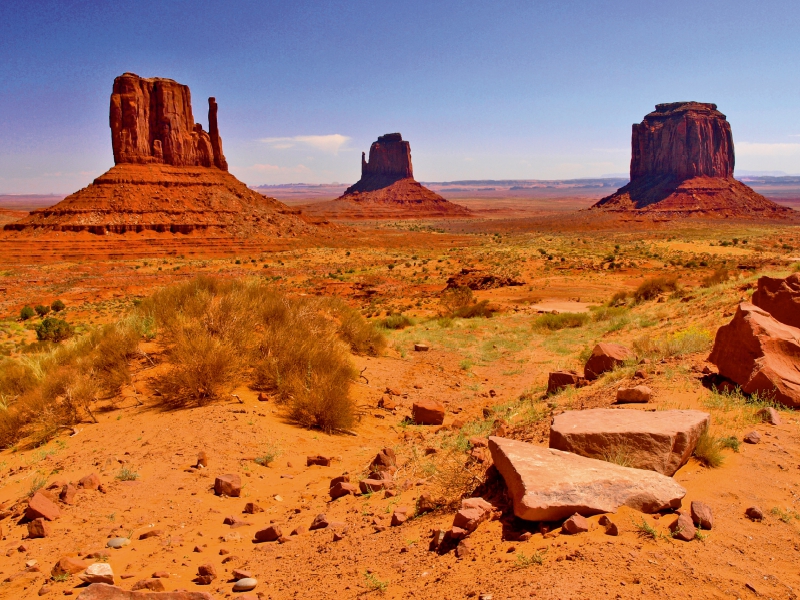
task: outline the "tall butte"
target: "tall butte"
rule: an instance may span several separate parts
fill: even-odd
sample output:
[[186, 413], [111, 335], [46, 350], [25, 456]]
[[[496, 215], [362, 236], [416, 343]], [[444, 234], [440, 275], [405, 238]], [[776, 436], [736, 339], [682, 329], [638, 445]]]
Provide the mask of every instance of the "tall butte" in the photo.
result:
[[376, 218], [467, 217], [472, 215], [469, 209], [451, 202], [420, 184], [414, 179], [409, 142], [402, 139], [401, 133], [390, 133], [379, 137], [371, 146], [368, 161], [362, 151], [361, 168], [361, 179], [355, 184], [346, 189], [343, 195], [334, 200], [304, 207], [304, 212], [335, 218]]
[[715, 103], [677, 102], [656, 105], [656, 110], [646, 116], [640, 124], [634, 124], [632, 130], [632, 154], [630, 170], [630, 183], [611, 195], [600, 200], [590, 208], [624, 212], [633, 211], [666, 216], [703, 215], [725, 217], [758, 217], [765, 218], [786, 217], [796, 212], [770, 201], [733, 177], [735, 159], [732, 132], [725, 115], [718, 111]]
[[99, 234], [149, 231], [183, 233], [198, 231], [222, 232], [239, 236], [260, 234], [289, 237], [308, 232], [313, 228], [282, 203], [254, 192], [228, 172], [217, 121], [218, 106], [214, 98], [209, 98], [208, 133], [194, 119], [189, 88], [168, 78], [142, 78], [130, 72], [115, 78], [110, 101], [110, 125], [115, 166], [88, 185], [52, 207], [36, 210], [22, 220], [5, 225], [5, 230], [28, 231], [86, 231]]

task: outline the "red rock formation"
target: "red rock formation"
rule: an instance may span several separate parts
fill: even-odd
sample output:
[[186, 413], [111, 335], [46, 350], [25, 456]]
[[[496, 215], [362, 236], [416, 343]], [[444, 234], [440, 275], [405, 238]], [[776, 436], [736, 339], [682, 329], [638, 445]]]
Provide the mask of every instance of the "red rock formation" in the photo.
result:
[[452, 203], [414, 180], [409, 142], [403, 140], [400, 133], [382, 135], [371, 145], [368, 162], [362, 152], [362, 175], [359, 181], [345, 190], [344, 194], [336, 200], [308, 205], [303, 208], [304, 212], [320, 217], [335, 219], [339, 218], [354, 219], [414, 218], [428, 217], [470, 216], [471, 212], [465, 207]]
[[227, 171], [227, 164], [223, 155], [217, 124], [217, 105], [214, 98], [209, 98], [209, 127], [211, 134], [205, 132], [200, 124], [194, 122], [189, 88], [170, 79], [156, 78], [145, 79], [131, 73], [126, 73], [115, 79], [110, 102], [110, 123], [115, 164], [131, 163], [136, 164], [160, 163], [175, 166], [214, 166]]
[[655, 111], [647, 115], [641, 123], [633, 125], [632, 135], [631, 182], [612, 195], [602, 199], [591, 208], [618, 211], [636, 210], [680, 216], [703, 214], [721, 216], [773, 217], [791, 215], [794, 211], [774, 203], [733, 178], [734, 162], [734, 148], [730, 124], [713, 103], [678, 102], [657, 105]]
[[767, 277], [759, 277], [757, 288], [752, 297], [752, 303], [766, 311], [774, 318], [780, 322], [800, 329], [800, 273], [795, 273], [784, 279]]
[[718, 329], [709, 361], [718, 367], [720, 375], [738, 384], [746, 395], [758, 393], [762, 398], [771, 399], [793, 408], [800, 407], [800, 329], [779, 322], [764, 310], [749, 303], [741, 303], [730, 323]]
[[33, 211], [27, 217], [4, 226], [5, 230], [26, 232], [35, 231], [86, 231], [98, 234], [152, 231], [178, 233], [205, 231], [234, 234], [239, 237], [263, 234], [276, 237], [293, 237], [314, 232], [316, 228], [280, 202], [257, 193], [228, 173], [217, 121], [217, 102], [209, 97], [209, 134], [193, 121], [189, 87], [171, 80], [159, 78], [144, 79], [129, 72], [115, 79], [110, 102], [110, 123], [115, 166], [88, 186], [69, 196], [54, 206]]

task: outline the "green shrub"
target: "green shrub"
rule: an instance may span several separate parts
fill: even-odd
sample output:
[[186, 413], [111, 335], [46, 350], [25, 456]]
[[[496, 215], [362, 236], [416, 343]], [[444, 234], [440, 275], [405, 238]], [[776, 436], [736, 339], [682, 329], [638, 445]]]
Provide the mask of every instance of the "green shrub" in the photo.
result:
[[65, 321], [61, 319], [50, 317], [42, 319], [42, 322], [35, 327], [37, 338], [42, 341], [60, 342], [67, 339], [73, 335], [73, 329], [71, 325]]
[[632, 294], [636, 302], [640, 302], [652, 299], [663, 293], [676, 291], [678, 288], [677, 278], [672, 278], [664, 276], [654, 278], [645, 280]]
[[576, 313], [566, 312], [564, 313], [546, 313], [538, 316], [534, 322], [534, 328], [541, 329], [545, 329], [553, 331], [568, 328], [576, 328], [581, 327], [589, 322], [590, 318], [590, 313]]
[[28, 320], [34, 317], [36, 313], [32, 307], [27, 305], [21, 309], [20, 316], [20, 320], [24, 321]]
[[65, 309], [66, 307], [63, 301], [59, 300], [55, 300], [51, 305], [51, 309], [55, 312], [59, 312]]
[[43, 317], [49, 313], [50, 311], [50, 307], [43, 305], [38, 305], [34, 307], [35, 312], [41, 317]]
[[414, 324], [413, 320], [409, 317], [401, 313], [402, 314], [392, 314], [381, 320], [379, 326], [385, 329], [396, 330], [403, 329]]

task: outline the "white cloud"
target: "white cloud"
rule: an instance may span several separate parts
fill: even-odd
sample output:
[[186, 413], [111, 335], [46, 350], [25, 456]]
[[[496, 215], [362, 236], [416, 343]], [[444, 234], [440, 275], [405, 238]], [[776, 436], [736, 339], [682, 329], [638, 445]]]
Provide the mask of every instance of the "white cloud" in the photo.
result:
[[800, 143], [761, 143], [739, 142], [735, 144], [735, 152], [737, 156], [760, 156], [771, 157], [800, 156]]
[[287, 149], [299, 145], [309, 146], [316, 149], [327, 153], [336, 154], [341, 150], [346, 149], [344, 147], [351, 138], [340, 134], [332, 134], [328, 135], [316, 135], [285, 137], [263, 138], [260, 141], [268, 144], [276, 149]]

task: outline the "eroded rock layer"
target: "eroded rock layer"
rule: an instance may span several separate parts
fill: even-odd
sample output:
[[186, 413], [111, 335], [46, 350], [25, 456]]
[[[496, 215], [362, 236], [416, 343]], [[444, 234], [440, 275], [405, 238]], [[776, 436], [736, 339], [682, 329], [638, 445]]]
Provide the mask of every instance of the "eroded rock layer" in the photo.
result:
[[216, 168], [192, 167], [176, 167], [158, 164], [119, 164], [99, 177], [90, 185], [69, 196], [55, 206], [33, 211], [22, 220], [5, 225], [6, 231], [86, 231], [97, 234], [151, 231], [182, 233], [210, 230], [239, 235], [259, 234], [290, 237], [311, 232], [315, 229], [282, 203], [251, 190], [232, 175]]
[[723, 217], [773, 218], [792, 215], [794, 211], [774, 203], [733, 178], [735, 159], [731, 128], [724, 114], [718, 111], [716, 104], [692, 102], [658, 104], [655, 111], [647, 115], [641, 123], [632, 126], [631, 182], [611, 195], [600, 200], [591, 208], [623, 212], [636, 211], [673, 216], [705, 215]]

